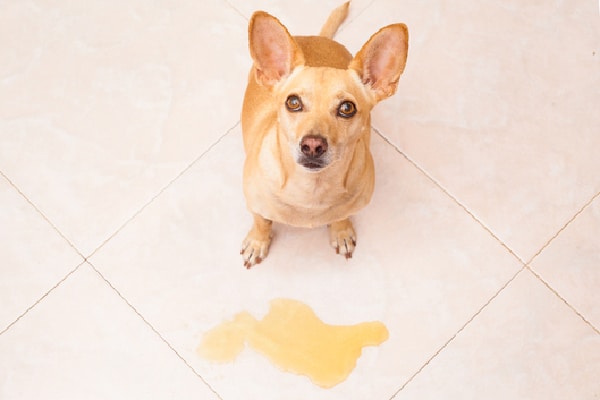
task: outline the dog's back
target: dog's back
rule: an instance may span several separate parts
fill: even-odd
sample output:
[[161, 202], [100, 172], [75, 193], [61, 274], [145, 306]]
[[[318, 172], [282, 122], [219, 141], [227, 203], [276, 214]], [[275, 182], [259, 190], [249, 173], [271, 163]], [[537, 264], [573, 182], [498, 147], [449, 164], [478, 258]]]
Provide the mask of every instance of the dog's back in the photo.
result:
[[342, 69], [346, 69], [352, 59], [351, 53], [342, 45], [332, 40], [337, 31], [348, 15], [349, 2], [346, 3], [334, 10], [330, 15], [321, 30], [319, 36], [295, 36], [294, 38], [301, 48], [305, 58], [306, 65], [313, 67], [328, 67]]
[[342, 45], [336, 42], [331, 39], [320, 36], [295, 36], [294, 38], [302, 50], [305, 58], [305, 65], [311, 67], [328, 67], [340, 69], [347, 69], [352, 59], [351, 53]]

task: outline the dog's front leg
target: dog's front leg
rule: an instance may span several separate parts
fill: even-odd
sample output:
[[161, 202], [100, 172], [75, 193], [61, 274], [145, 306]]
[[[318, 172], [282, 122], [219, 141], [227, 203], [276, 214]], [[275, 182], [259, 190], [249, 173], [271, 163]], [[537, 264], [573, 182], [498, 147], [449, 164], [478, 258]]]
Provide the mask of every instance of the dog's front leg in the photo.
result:
[[333, 223], [329, 225], [330, 244], [335, 248], [337, 254], [345, 255], [346, 259], [351, 258], [356, 245], [356, 235], [352, 223], [349, 219], [345, 219]]
[[255, 264], [259, 263], [267, 256], [271, 239], [272, 221], [268, 220], [257, 214], [253, 214], [254, 220], [254, 224], [243, 242], [240, 254], [243, 256], [244, 262], [244, 266], [249, 269]]

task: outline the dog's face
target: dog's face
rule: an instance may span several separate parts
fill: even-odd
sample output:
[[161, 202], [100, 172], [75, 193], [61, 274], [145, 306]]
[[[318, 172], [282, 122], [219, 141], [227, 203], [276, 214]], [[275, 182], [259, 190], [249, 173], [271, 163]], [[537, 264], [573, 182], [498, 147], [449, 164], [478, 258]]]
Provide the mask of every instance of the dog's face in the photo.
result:
[[354, 145], [370, 128], [370, 111], [376, 103], [393, 94], [405, 65], [408, 46], [408, 33], [405, 24], [388, 25], [371, 37], [345, 69], [326, 67], [306, 66], [302, 49], [281, 23], [275, 18], [264, 12], [256, 12], [252, 18], [249, 28], [249, 45], [254, 64], [254, 77], [258, 83], [269, 89], [276, 106], [279, 137], [287, 141], [292, 159], [308, 171], [319, 172], [339, 160], [351, 158]]
[[290, 153], [295, 161], [309, 171], [317, 172], [341, 159], [370, 126], [370, 116], [371, 107], [366, 97], [364, 87], [354, 71], [319, 67], [306, 68], [300, 67], [279, 85], [274, 88], [274, 95], [278, 105], [278, 114], [280, 137], [285, 137]]

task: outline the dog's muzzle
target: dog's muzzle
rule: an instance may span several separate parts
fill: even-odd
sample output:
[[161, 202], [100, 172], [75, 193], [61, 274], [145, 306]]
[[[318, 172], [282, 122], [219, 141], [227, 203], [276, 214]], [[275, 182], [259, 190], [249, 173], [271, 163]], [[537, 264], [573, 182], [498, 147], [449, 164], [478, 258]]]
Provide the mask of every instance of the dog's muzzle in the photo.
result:
[[327, 155], [328, 147], [327, 139], [325, 137], [318, 135], [308, 135], [303, 137], [300, 143], [300, 156], [297, 162], [307, 169], [315, 171], [322, 169], [328, 165], [328, 159]]

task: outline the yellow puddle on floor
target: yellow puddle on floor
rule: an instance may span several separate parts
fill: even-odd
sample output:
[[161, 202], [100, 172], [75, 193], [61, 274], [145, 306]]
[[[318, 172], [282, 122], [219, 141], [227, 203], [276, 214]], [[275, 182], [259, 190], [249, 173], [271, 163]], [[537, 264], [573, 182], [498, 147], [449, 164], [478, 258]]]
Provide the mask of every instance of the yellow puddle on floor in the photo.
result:
[[249, 312], [239, 312], [232, 321], [227, 321], [205, 333], [196, 352], [203, 358], [217, 362], [232, 362], [245, 347], [246, 343], [253, 349], [266, 357], [273, 363], [285, 371], [307, 376], [316, 384], [325, 388], [330, 388], [345, 380], [355, 367], [364, 346], [378, 346], [388, 339], [389, 334], [385, 325], [380, 322], [365, 322], [349, 326], [328, 325], [320, 320], [310, 307], [296, 300], [284, 299], [276, 299], [270, 302], [270, 310], [262, 320], [258, 321]]

